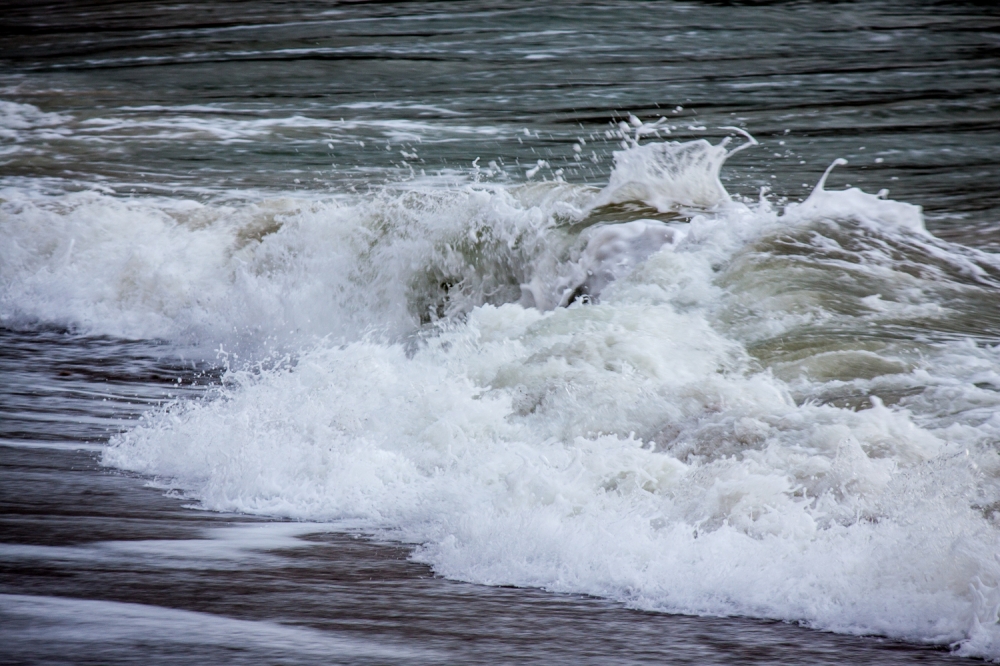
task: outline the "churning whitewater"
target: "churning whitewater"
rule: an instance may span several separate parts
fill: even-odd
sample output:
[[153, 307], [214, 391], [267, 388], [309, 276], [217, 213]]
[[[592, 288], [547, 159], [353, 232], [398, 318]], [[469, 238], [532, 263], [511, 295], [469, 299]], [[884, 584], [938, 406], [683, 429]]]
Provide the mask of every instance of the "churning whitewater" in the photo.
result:
[[[939, 240], [925, 230], [920, 207], [853, 189], [829, 191], [822, 180], [806, 201], [784, 205], [729, 196], [718, 177], [730, 147], [705, 141], [644, 143], [638, 127], [603, 189], [554, 181], [516, 184], [476, 177], [456, 186], [415, 180], [369, 194], [315, 195], [212, 204], [150, 196], [124, 199], [92, 191], [61, 195], [11, 187], [1, 193], [0, 306], [6, 323], [57, 322], [92, 332], [217, 347], [230, 370], [209, 399], [173, 403], [112, 440], [104, 463], [149, 475], [212, 508], [307, 520], [338, 521], [419, 545], [414, 557], [453, 579], [600, 595], [642, 609], [701, 614], [735, 614], [798, 621], [817, 628], [957, 645], [962, 654], [1000, 657], [1000, 512], [1000, 347], [989, 344], [1000, 330], [1000, 264], [996, 256]], [[39, 116], [46, 132], [60, 120]]]

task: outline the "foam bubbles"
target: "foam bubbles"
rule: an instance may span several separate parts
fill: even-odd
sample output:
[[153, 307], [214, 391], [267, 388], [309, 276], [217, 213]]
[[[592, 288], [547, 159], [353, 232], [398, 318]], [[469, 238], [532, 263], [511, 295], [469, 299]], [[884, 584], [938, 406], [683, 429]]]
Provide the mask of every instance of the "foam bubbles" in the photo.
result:
[[[702, 142], [651, 144], [617, 154], [611, 183], [603, 191], [561, 183], [417, 189], [365, 197], [269, 200], [241, 206], [117, 199], [93, 193], [49, 198], [6, 193], [1, 224], [11, 242], [0, 248], [4, 317], [55, 320], [125, 334], [253, 345], [280, 335], [291, 360], [267, 371], [231, 370], [211, 400], [173, 404], [112, 441], [104, 461], [176, 483], [209, 508], [322, 521], [348, 519], [419, 545], [415, 556], [451, 578], [600, 595], [652, 610], [778, 617], [825, 629], [958, 645], [963, 653], [997, 656], [1000, 567], [997, 560], [1000, 475], [998, 400], [1000, 349], [987, 344], [1000, 329], [989, 316], [1000, 294], [995, 258], [936, 240], [924, 230], [919, 208], [854, 191], [816, 190], [806, 202], [782, 210], [732, 201], [717, 179], [725, 149]], [[622, 224], [622, 203], [670, 213], [659, 221], [649, 209]]]
[[823, 628], [945, 642], [968, 640], [978, 619], [996, 611], [996, 529], [973, 507], [968, 488], [997, 492], [980, 478], [982, 466], [997, 457], [987, 448], [967, 455], [955, 435], [920, 426], [910, 411], [879, 405], [857, 412], [828, 405], [796, 405], [779, 379], [754, 371], [740, 347], [714, 333], [703, 317], [679, 312], [670, 304], [630, 306], [606, 297], [602, 304], [543, 312], [515, 305], [477, 307], [465, 322], [409, 357], [401, 346], [360, 342], [304, 354], [295, 369], [248, 377], [222, 400], [180, 407], [119, 438], [106, 455], [106, 463], [177, 479], [209, 507], [306, 519], [354, 518], [422, 546], [416, 556], [447, 576], [484, 583], [527, 585], [607, 596], [644, 608], [701, 613], [739, 613], [804, 621]]
[[614, 152], [615, 166], [608, 185], [597, 199], [594, 205], [603, 205], [631, 201], [642, 201], [662, 212], [676, 210], [681, 207], [710, 208], [730, 201], [730, 197], [719, 180], [719, 173], [727, 155], [724, 144], [714, 146], [703, 139], [689, 142], [658, 142]]
[[371, 331], [399, 337], [425, 322], [462, 312], [481, 302], [515, 300], [536, 256], [559, 250], [551, 210], [524, 203], [500, 188], [469, 187], [458, 192], [387, 194], [362, 202], [339, 199], [273, 199], [240, 206], [171, 200], [125, 200], [94, 192], [55, 196], [32, 195], [10, 188], [3, 192], [0, 227], [8, 241], [0, 248], [1, 316], [8, 322], [40, 320], [74, 326], [90, 332], [123, 336], [251, 345], [264, 337], [295, 344], [325, 336], [354, 339]]
[[35, 106], [28, 104], [21, 104], [0, 100], [0, 138], [16, 141], [20, 141], [30, 135], [39, 138], [61, 137], [67, 134], [58, 127], [70, 121], [72, 117], [65, 114], [43, 112]]

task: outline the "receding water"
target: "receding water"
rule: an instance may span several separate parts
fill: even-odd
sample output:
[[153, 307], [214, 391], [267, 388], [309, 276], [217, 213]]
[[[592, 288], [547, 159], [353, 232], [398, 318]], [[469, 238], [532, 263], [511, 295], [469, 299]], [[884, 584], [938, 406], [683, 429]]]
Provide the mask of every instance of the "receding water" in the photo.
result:
[[988, 3], [327, 3], [8, 2], [0, 18], [0, 589], [0, 653], [10, 662], [440, 663], [445, 662], [913, 663], [1000, 657], [1000, 189], [1000, 12]]

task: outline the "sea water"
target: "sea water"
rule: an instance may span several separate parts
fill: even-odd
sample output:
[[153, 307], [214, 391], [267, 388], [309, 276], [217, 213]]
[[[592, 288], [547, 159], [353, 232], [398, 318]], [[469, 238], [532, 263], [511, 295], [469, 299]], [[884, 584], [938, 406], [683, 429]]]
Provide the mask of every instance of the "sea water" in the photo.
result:
[[593, 595], [650, 611], [779, 619], [826, 630], [953, 646], [960, 654], [1000, 659], [1000, 259], [996, 253], [997, 44], [981, 24], [998, 18], [986, 9], [867, 4], [759, 7], [615, 4], [558, 11], [525, 5], [301, 7], [296, 15], [222, 16], [214, 26], [150, 26], [133, 16], [124, 37], [88, 51], [8, 41], [0, 107], [4, 168], [0, 192], [0, 315], [5, 328], [44, 331], [48, 327], [163, 345], [219, 369], [209, 391], [167, 402], [113, 436], [102, 452], [103, 465], [140, 474], [208, 509], [345, 526], [417, 546], [412, 558], [455, 580]]

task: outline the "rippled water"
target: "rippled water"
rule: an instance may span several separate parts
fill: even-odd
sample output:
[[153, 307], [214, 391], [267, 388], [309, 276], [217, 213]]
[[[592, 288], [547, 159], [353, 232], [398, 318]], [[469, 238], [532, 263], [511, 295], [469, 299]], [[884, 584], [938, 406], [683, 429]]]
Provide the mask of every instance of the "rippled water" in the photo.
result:
[[37, 663], [86, 652], [96, 661], [274, 660], [367, 663], [442, 661], [919, 661], [998, 656], [1000, 456], [1000, 302], [1000, 159], [1000, 14], [987, 3], [725, 3], [13, 3], [0, 16], [0, 435], [3, 447], [2, 641], [11, 659]]

